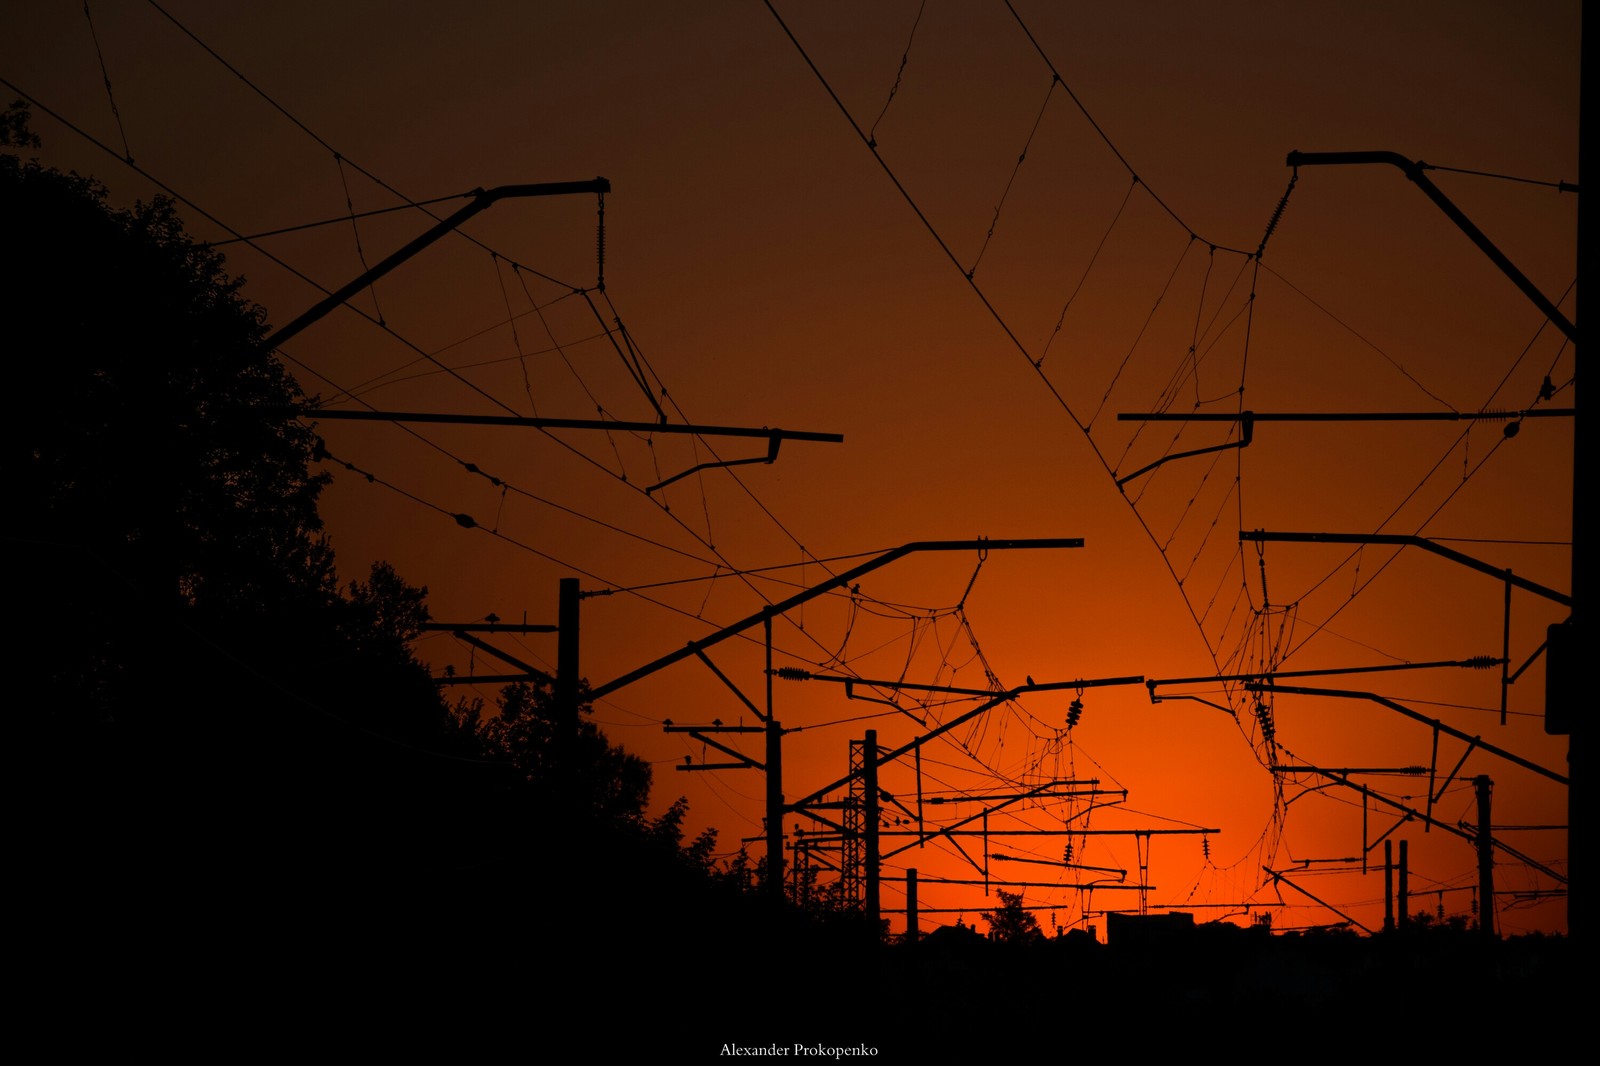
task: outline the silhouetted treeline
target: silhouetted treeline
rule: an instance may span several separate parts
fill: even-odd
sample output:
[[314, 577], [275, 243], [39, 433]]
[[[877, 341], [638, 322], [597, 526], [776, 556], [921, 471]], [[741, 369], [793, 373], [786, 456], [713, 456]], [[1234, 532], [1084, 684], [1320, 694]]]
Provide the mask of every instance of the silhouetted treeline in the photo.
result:
[[649, 819], [649, 766], [611, 746], [586, 717], [557, 790], [538, 743], [547, 692], [515, 686], [486, 717], [444, 699], [408, 646], [428, 618], [425, 595], [384, 564], [342, 586], [316, 504], [325, 482], [314, 430], [287, 410], [305, 399], [293, 379], [263, 345], [265, 312], [247, 300], [218, 253], [191, 241], [169, 200], [116, 209], [96, 181], [36, 163], [25, 108], [12, 106], [0, 124], [0, 295], [13, 400], [0, 432], [9, 526], [4, 540], [17, 681], [9, 759], [28, 799], [15, 846], [30, 899], [106, 930], [235, 931], [343, 927], [380, 912], [429, 923], [443, 896], [505, 892], [507, 877], [541, 877], [583, 896], [584, 869], [613, 847], [657, 855], [704, 876], [711, 840], [682, 841], [682, 807]]

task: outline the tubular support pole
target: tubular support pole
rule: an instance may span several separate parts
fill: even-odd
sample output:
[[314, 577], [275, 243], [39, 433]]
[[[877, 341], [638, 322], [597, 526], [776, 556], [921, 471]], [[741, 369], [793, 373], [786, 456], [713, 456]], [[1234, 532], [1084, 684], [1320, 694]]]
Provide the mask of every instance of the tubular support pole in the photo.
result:
[[773, 893], [774, 900], [782, 900], [783, 870], [783, 821], [784, 809], [782, 783], [781, 750], [782, 730], [776, 719], [773, 703], [772, 644], [772, 618], [770, 614], [764, 620], [766, 664], [766, 730], [767, 882]]

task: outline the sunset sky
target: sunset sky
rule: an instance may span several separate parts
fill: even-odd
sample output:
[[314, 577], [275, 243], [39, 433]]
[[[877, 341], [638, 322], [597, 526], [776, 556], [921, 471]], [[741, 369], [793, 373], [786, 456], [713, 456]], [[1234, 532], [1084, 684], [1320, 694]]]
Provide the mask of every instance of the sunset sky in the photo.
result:
[[[226, 241], [229, 266], [279, 327], [433, 223], [416, 207], [349, 221], [348, 215], [424, 201], [441, 217], [479, 187], [606, 178], [604, 292], [598, 291], [594, 195], [501, 201], [281, 347], [297, 380], [331, 407], [634, 421], [670, 421], [843, 434], [843, 443], [784, 442], [776, 462], [706, 471], [645, 491], [703, 461], [765, 456], [766, 440], [322, 421], [333, 477], [322, 511], [347, 580], [382, 558], [428, 592], [435, 619], [554, 622], [559, 578], [580, 577], [583, 599], [582, 672], [596, 687], [898, 545], [914, 541], [1082, 537], [1078, 549], [919, 553], [778, 619], [773, 664], [830, 675], [982, 690], [1095, 679], [1343, 669], [1502, 656], [1505, 582], [1413, 548], [1240, 542], [1240, 530], [1419, 535], [1564, 594], [1570, 585], [1572, 420], [1530, 418], [1508, 439], [1504, 422], [1257, 422], [1251, 444], [1140, 469], [1164, 456], [1238, 440], [1230, 422], [1127, 422], [1122, 413], [1451, 412], [1574, 407], [1574, 352], [1559, 330], [1394, 166], [1303, 166], [1275, 229], [1255, 258], [1292, 176], [1287, 152], [1386, 150], [1439, 167], [1428, 175], [1571, 318], [1576, 247], [1578, 156], [1579, 2], [1084, 4], [1013, 2], [472, 4], [111, 2], [3, 5], [0, 67], [7, 99], [30, 99], [41, 162], [98, 176], [119, 206], [168, 190], [197, 239]], [[1016, 880], [1047, 931], [1139, 905], [1140, 865], [1148, 863], [1148, 907], [1243, 922], [1266, 910], [1276, 928], [1382, 920], [1382, 844], [1399, 812], [1309, 772], [1273, 775], [1271, 763], [1341, 768], [1437, 767], [1430, 808], [1428, 775], [1354, 774], [1375, 793], [1455, 825], [1476, 820], [1472, 775], [1492, 777], [1497, 837], [1564, 878], [1566, 787], [1466, 745], [1368, 700], [1280, 693], [1268, 699], [1274, 745], [1241, 685], [1202, 681], [1176, 685], [1084, 687], [1080, 723], [1065, 728], [1072, 689], [1023, 695], [955, 729], [882, 771], [881, 786], [933, 830], [1054, 780], [1095, 781], [1111, 795], [1013, 802], [979, 835], [932, 840], [886, 860], [884, 908], [903, 908], [905, 869], [918, 869], [924, 926], [977, 921]], [[688, 796], [691, 828], [717, 827], [720, 853], [764, 854], [760, 773], [675, 769], [727, 757], [663, 726], [756, 720], [712, 672], [692, 657], [604, 697], [594, 713], [612, 738], [654, 763], [656, 806]], [[892, 749], [976, 706], [975, 697], [858, 686], [774, 680], [789, 800], [842, 778], [866, 729]], [[1503, 726], [1499, 666], [1289, 678], [1287, 686], [1372, 692], [1563, 775], [1567, 741], [1544, 735], [1542, 659], [1510, 686]], [[1411, 841], [1413, 910], [1469, 914], [1477, 875], [1471, 843], [1414, 821], [1388, 836]], [[1495, 878], [1500, 932], [1565, 929], [1559, 881], [1502, 853]], [[1510, 667], [1522, 666], [1566, 609], [1523, 589], [1511, 595]], [[709, 652], [721, 671], [760, 706], [765, 652], [759, 626]], [[439, 633], [416, 646], [436, 672], [504, 674], [506, 666]], [[495, 638], [508, 653], [554, 671], [554, 637]], [[1003, 835], [1065, 826], [1094, 836]], [[760, 760], [758, 736], [723, 738]], [[451, 690], [492, 704], [495, 685]]]

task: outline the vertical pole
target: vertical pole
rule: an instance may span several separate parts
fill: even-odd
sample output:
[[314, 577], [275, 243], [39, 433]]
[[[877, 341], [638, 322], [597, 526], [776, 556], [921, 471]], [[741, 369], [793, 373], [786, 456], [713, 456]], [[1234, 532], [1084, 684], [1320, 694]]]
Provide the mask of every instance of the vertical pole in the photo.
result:
[[[1586, 817], [1576, 813], [1588, 803], [1579, 797], [1587, 791], [1587, 763], [1580, 769], [1579, 762], [1589, 758], [1587, 717], [1570, 705], [1564, 709], [1572, 724], [1568, 739], [1568, 858], [1567, 931], [1569, 936], [1592, 936], [1587, 915], [1580, 913], [1587, 895], [1588, 857], [1585, 850], [1588, 834]], [[1587, 586], [1592, 572], [1590, 556], [1592, 520], [1583, 517], [1586, 508], [1579, 494], [1589, 490], [1586, 477], [1581, 472], [1587, 465], [1581, 440], [1585, 438], [1587, 420], [1581, 415], [1574, 397], [1573, 436], [1573, 494], [1571, 548], [1571, 624], [1577, 626], [1590, 624], [1585, 616], [1590, 596]], [[1585, 279], [1592, 271], [1591, 243], [1581, 203], [1577, 207], [1577, 280], [1574, 325], [1581, 321], [1591, 292]], [[1580, 71], [1588, 54], [1580, 18]], [[1580, 117], [1578, 159], [1582, 156], [1583, 129]], [[1573, 361], [1576, 375], [1579, 345], [1575, 343]], [[1570, 694], [1563, 694], [1563, 700], [1570, 700]]]
[[878, 938], [881, 909], [879, 853], [879, 805], [877, 745], [877, 731], [868, 729], [865, 733], [863, 767], [865, 808], [864, 813], [865, 911], [871, 923], [874, 941]]
[[916, 943], [919, 935], [918, 892], [917, 868], [909, 868], [907, 872], [907, 910], [906, 941], [909, 945]]
[[557, 723], [565, 742], [576, 738], [578, 721], [578, 695], [580, 671], [579, 646], [579, 579], [574, 577], [559, 579], [557, 672], [555, 692]]
[[567, 577], [559, 581], [557, 671], [554, 688], [554, 729], [551, 741], [552, 782], [555, 794], [561, 802], [571, 802], [580, 795], [583, 785], [577, 778], [575, 759], [579, 726], [580, 659], [579, 654], [579, 578]]
[[1484, 938], [1495, 939], [1495, 924], [1491, 811], [1492, 783], [1488, 775], [1477, 775], [1474, 779], [1478, 813], [1478, 827], [1476, 844], [1478, 855], [1479, 926]]
[[1395, 930], [1394, 869], [1392, 840], [1385, 839], [1384, 844], [1385, 857], [1384, 874], [1384, 904], [1385, 908], [1383, 928], [1387, 933]]
[[1408, 840], [1402, 839], [1399, 843], [1398, 896], [1397, 904], [1398, 908], [1398, 928], [1403, 931], [1409, 927], [1409, 880], [1408, 857]]
[[781, 745], [782, 730], [775, 718], [773, 702], [772, 639], [772, 618], [769, 613], [764, 619], [766, 654], [766, 733], [767, 881], [775, 900], [781, 900], [783, 880], [783, 822], [784, 806], [782, 784]]

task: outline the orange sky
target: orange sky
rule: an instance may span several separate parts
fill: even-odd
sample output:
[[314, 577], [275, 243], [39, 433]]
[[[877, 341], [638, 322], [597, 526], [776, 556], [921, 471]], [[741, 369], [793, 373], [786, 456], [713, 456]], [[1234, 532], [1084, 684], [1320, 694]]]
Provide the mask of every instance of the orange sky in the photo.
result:
[[[600, 684], [853, 564], [853, 557], [916, 540], [1082, 536], [1083, 550], [989, 553], [912, 557], [777, 623], [775, 662], [833, 673], [972, 687], [1135, 675], [1158, 678], [1395, 664], [1501, 654], [1503, 584], [1422, 552], [1278, 544], [1240, 546], [1239, 529], [1421, 534], [1561, 591], [1570, 582], [1571, 428], [1567, 419], [1531, 420], [1509, 441], [1498, 424], [1259, 424], [1250, 448], [1176, 461], [1117, 490], [1114, 481], [1168, 452], [1224, 442], [1225, 425], [1135, 427], [1117, 414], [1157, 411], [1446, 411], [1529, 407], [1548, 373], [1558, 408], [1574, 405], [1572, 354], [1533, 306], [1393, 167], [1305, 167], [1260, 265], [1228, 248], [1255, 251], [1288, 180], [1287, 151], [1382, 150], [1444, 166], [1576, 183], [1579, 4], [1378, 3], [1073, 6], [1016, 2], [1017, 14], [1116, 151], [1088, 123], [1003, 4], [816, 4], [778, 3], [776, 9], [958, 263], [953, 264], [763, 4], [442, 5], [289, 2], [241, 10], [173, 0], [162, 7], [326, 143], [321, 145], [145, 3], [75, 5], [6, 6], [0, 76], [34, 99], [44, 162], [97, 174], [121, 204], [155, 191], [120, 155], [189, 199], [191, 232], [220, 240], [340, 216], [402, 203], [371, 176], [417, 200], [510, 183], [608, 178], [606, 292], [682, 421], [844, 433], [844, 444], [785, 443], [778, 462], [688, 478], [650, 497], [639, 489], [709, 457], [685, 438], [324, 422], [329, 451], [382, 483], [336, 470], [323, 510], [346, 575], [386, 558], [429, 592], [435, 618], [554, 621], [558, 578], [578, 574], [586, 591], [639, 589], [583, 601], [583, 674]], [[1369, 927], [1381, 922], [1382, 874], [1334, 872], [1396, 820], [1341, 788], [1300, 797], [1312, 776], [1273, 781], [1249, 702], [1213, 683], [1163, 689], [1238, 707], [1238, 719], [1196, 700], [1150, 703], [1142, 686], [1086, 690], [1082, 722], [1066, 736], [1067, 692], [1028, 696], [953, 732], [923, 753], [923, 795], [1011, 794], [1065, 776], [1129, 791], [1123, 809], [1041, 804], [990, 820], [1000, 828], [1220, 829], [1213, 837], [1153, 837], [1149, 903], [1212, 917], [1271, 907], [1278, 928], [1338, 920], [1294, 890], [1263, 884], [1269, 866]], [[384, 409], [646, 420], [654, 414], [574, 288], [595, 285], [595, 201], [587, 197], [501, 202], [440, 243], [375, 286], [387, 332], [343, 309], [283, 346], [306, 391]], [[757, 772], [676, 773], [682, 758], [723, 760], [660, 724], [751, 718], [708, 669], [691, 659], [608, 696], [595, 712], [613, 738], [656, 763], [656, 800], [689, 795], [692, 827], [718, 826], [725, 853], [760, 833], [763, 785]], [[1300, 686], [1373, 691], [1561, 773], [1567, 745], [1541, 732], [1542, 671], [1536, 663], [1512, 689], [1502, 728], [1498, 671], [1433, 670], [1295, 680]], [[281, 263], [332, 289], [430, 224], [404, 210], [350, 223], [230, 247], [229, 261], [280, 326], [321, 296]], [[1576, 196], [1542, 186], [1436, 171], [1433, 179], [1553, 299], [1574, 279]], [[1279, 695], [1273, 705], [1280, 756], [1323, 766], [1427, 766], [1435, 759], [1430, 729], [1365, 701]], [[844, 776], [849, 743], [869, 728], [897, 748], [923, 728], [881, 704], [845, 701], [842, 685], [774, 683], [791, 799]], [[1475, 819], [1470, 775], [1492, 776], [1497, 825], [1564, 825], [1565, 788], [1477, 751], [1432, 808], [1448, 824]], [[1467, 913], [1477, 875], [1469, 843], [1413, 823], [1392, 836], [1411, 840], [1415, 909]], [[890, 859], [886, 879], [919, 868], [926, 924], [973, 919], [996, 902], [982, 888], [929, 882], [982, 876], [946, 842]], [[989, 839], [991, 876], [1063, 884], [1077, 875], [993, 855], [1060, 860], [1059, 836]], [[1046, 928], [1138, 903], [1136, 892], [1027, 888]], [[1563, 610], [1521, 591], [1512, 601], [1511, 659], [1520, 666]], [[1502, 932], [1564, 929], [1561, 901], [1500, 897]], [[764, 692], [761, 646], [733, 639], [712, 657], [752, 699]], [[1074, 861], [1138, 875], [1133, 837], [1077, 838]], [[1564, 874], [1564, 831], [1507, 827], [1505, 841]], [[436, 668], [501, 670], [442, 635], [417, 649]], [[1374, 790], [1426, 808], [1427, 778], [1367, 777]], [[1556, 882], [1504, 858], [1497, 888], [1548, 893]], [[884, 768], [883, 787], [912, 807], [919, 783], [906, 762]], [[554, 640], [531, 636], [505, 646], [553, 667]], [[920, 706], [901, 701], [931, 728], [972, 704]], [[724, 458], [762, 454], [763, 441], [714, 441]], [[1445, 737], [1436, 752], [1441, 783], [1464, 749]], [[114, 149], [108, 155], [42, 112], [46, 107]], [[985, 842], [961, 838], [980, 866]]]

